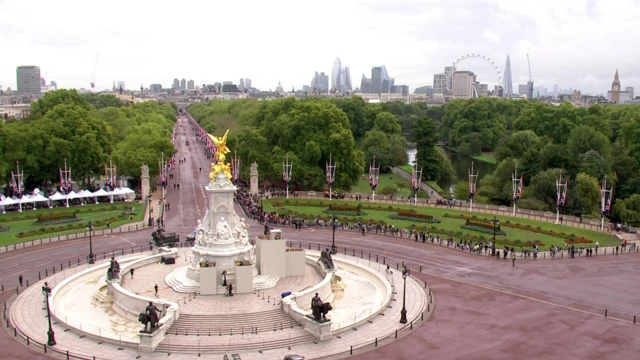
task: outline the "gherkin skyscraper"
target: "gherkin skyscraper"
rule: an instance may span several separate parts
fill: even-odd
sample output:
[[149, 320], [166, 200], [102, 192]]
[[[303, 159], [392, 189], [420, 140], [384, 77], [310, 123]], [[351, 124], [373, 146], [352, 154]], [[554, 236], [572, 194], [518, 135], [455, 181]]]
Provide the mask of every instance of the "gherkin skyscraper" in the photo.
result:
[[506, 97], [512, 97], [513, 95], [513, 85], [511, 69], [510, 58], [509, 54], [508, 54], [506, 59], [506, 63], [504, 72], [503, 77], [503, 83], [504, 87], [503, 96]]

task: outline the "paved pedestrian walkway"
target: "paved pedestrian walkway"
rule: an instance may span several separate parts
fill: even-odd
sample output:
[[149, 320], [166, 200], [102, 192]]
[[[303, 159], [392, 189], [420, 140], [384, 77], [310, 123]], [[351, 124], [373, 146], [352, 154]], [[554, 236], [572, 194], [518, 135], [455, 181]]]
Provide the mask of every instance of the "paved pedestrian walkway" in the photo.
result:
[[[287, 354], [296, 353], [310, 358], [327, 357], [338, 358], [347, 357], [352, 346], [356, 348], [367, 346], [372, 348], [376, 337], [380, 343], [393, 339], [396, 330], [401, 332], [406, 328], [413, 328], [412, 323], [419, 324], [422, 316], [428, 316], [428, 312], [423, 315], [431, 298], [425, 292], [424, 286], [410, 278], [407, 280], [406, 301], [408, 324], [399, 324], [400, 312], [402, 305], [403, 280], [400, 271], [392, 271], [393, 274], [387, 274], [385, 266], [355, 257], [335, 254], [334, 258], [344, 258], [367, 265], [380, 272], [394, 284], [395, 295], [389, 307], [380, 315], [363, 324], [358, 324], [357, 329], [350, 329], [329, 340], [317, 343], [312, 342], [293, 346], [292, 349], [285, 348], [260, 352], [252, 351], [239, 352], [243, 360], [281, 358]], [[69, 350], [71, 354], [81, 354], [98, 359], [110, 359], [115, 360], [135, 358], [139, 355], [141, 359], [158, 359], [167, 357], [167, 353], [139, 354], [136, 348], [103, 342], [83, 336], [77, 331], [68, 331], [64, 324], [54, 323], [57, 342], [55, 348], [59, 351]], [[23, 334], [40, 343], [46, 343], [47, 322], [45, 313], [42, 309], [43, 301], [39, 291], [44, 280], [27, 289], [11, 306], [11, 322], [17, 326]], [[215, 342], [219, 344], [228, 344], [231, 352], [241, 338], [237, 336], [202, 336], [198, 343]], [[278, 332], [265, 332], [259, 335], [244, 336], [254, 343], [282, 340], [282, 334]], [[230, 300], [236, 301], [242, 307], [242, 301], [238, 301], [240, 297], [232, 299], [221, 296], [208, 297], [198, 296], [191, 304], [202, 302], [202, 306], [206, 306], [206, 300], [216, 302], [211, 307], [222, 307], [221, 303]], [[85, 264], [74, 269], [47, 279], [54, 286], [65, 278], [86, 268]], [[181, 354], [173, 353], [171, 359], [198, 359], [198, 354]], [[144, 280], [145, 275], [140, 275], [142, 268], [134, 273], [134, 281], [129, 280], [130, 286], [134, 286], [139, 275]], [[94, 280], [82, 278], [84, 290], [88, 289]], [[254, 294], [247, 294], [247, 301], [251, 298], [263, 300]], [[428, 309], [433, 310], [432, 303]]]

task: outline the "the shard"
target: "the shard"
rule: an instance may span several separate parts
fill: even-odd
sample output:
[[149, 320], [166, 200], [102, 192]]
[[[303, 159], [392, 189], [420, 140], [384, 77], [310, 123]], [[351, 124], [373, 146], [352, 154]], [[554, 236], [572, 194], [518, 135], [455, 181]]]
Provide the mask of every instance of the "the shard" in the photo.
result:
[[505, 97], [512, 97], [513, 95], [513, 84], [512, 77], [510, 59], [510, 57], [511, 56], [507, 55], [503, 79], [503, 84], [504, 88], [503, 95]]

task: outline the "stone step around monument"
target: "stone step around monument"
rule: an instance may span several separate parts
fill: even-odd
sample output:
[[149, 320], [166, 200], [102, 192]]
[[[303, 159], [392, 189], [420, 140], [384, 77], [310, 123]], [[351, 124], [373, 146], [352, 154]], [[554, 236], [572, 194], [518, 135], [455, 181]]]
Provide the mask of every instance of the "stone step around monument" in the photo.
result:
[[[181, 293], [200, 294], [200, 290], [199, 285], [186, 284], [179, 280], [177, 276], [178, 273], [175, 271], [181, 271], [181, 269], [177, 269], [169, 273], [165, 278], [165, 283], [171, 287], [175, 292]], [[259, 275], [254, 277], [253, 282], [253, 291], [262, 290], [274, 287], [281, 278], [269, 275]], [[222, 290], [221, 294], [225, 293]]]
[[112, 295], [108, 295], [107, 291], [107, 287], [106, 285], [101, 287], [94, 293], [93, 298], [93, 303], [101, 307], [105, 307], [106, 308], [111, 306], [114, 301], [114, 296]]
[[176, 320], [168, 330], [168, 333], [194, 335], [211, 331], [216, 334], [245, 333], [251, 333], [255, 328], [259, 332], [272, 331], [276, 331], [294, 328], [301, 326], [294, 319], [279, 308], [277, 309], [257, 312], [234, 314], [199, 315], [193, 314], [181, 314], [178, 320]]
[[203, 353], [212, 353], [249, 351], [268, 350], [290, 347], [294, 348], [295, 346], [311, 342], [315, 340], [314, 336], [300, 327], [285, 333], [280, 332], [274, 336], [274, 331], [255, 334], [246, 334], [242, 335], [238, 334], [231, 336], [227, 335], [220, 336], [217, 334], [209, 336], [206, 333], [199, 336], [184, 336], [171, 334], [167, 334], [165, 338], [156, 350], [156, 352], [179, 353], [188, 353], [192, 354]]

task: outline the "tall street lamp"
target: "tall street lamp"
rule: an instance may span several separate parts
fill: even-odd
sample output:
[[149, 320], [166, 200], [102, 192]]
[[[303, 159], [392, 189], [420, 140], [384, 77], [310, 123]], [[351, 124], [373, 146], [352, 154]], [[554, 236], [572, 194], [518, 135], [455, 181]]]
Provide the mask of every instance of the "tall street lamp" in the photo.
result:
[[148, 226], [150, 227], [154, 225], [153, 224], [151, 217], [152, 211], [152, 206], [151, 202], [152, 200], [152, 196], [149, 194], [147, 197], [147, 206], [149, 210], [148, 222]]
[[47, 334], [48, 338], [47, 345], [52, 346], [56, 345], [55, 334], [52, 328], [51, 316], [49, 304], [49, 297], [51, 293], [51, 288], [49, 287], [47, 282], [45, 282], [43, 287], [42, 285], [42, 293], [45, 298], [47, 314], [48, 322], [48, 330]]
[[493, 224], [493, 244], [492, 249], [491, 256], [495, 256], [496, 246], [496, 240], [497, 228], [496, 230], [497, 222], [498, 222], [496, 217], [494, 215]]
[[331, 221], [333, 229], [332, 230], [332, 239], [331, 252], [334, 254], [338, 253], [337, 252], [337, 247], [335, 244], [335, 239], [336, 225], [336, 221], [335, 216], [332, 216], [332, 220]]
[[405, 267], [402, 272], [403, 284], [403, 307], [401, 311], [401, 316], [400, 323], [405, 324], [407, 323], [407, 319], [406, 300], [406, 280], [409, 274], [409, 270]]
[[95, 257], [92, 251], [92, 234], [93, 226], [91, 222], [89, 222], [87, 226], [87, 229], [89, 233], [89, 248], [88, 263], [90, 264], [94, 264], [95, 261], [94, 258]]

